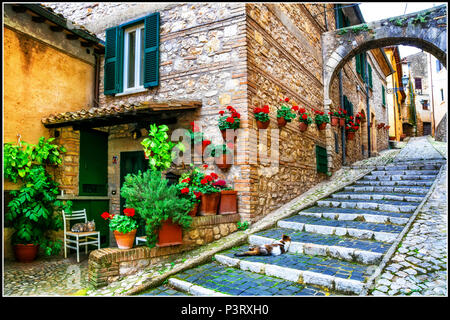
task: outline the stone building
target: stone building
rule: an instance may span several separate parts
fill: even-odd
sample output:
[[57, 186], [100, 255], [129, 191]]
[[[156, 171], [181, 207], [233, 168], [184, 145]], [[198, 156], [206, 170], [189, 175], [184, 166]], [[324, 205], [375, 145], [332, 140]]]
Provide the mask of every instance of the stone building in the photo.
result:
[[[332, 112], [342, 106], [355, 116], [358, 111], [371, 118], [370, 134], [364, 119], [354, 141], [346, 141], [343, 129], [329, 126], [324, 132], [311, 124], [306, 132], [300, 132], [297, 120], [278, 130], [276, 123], [276, 106], [280, 100], [289, 97], [291, 105], [303, 106], [312, 116], [315, 110], [324, 111], [323, 99], [321, 34], [325, 31], [364, 22], [357, 5], [284, 3], [47, 3], [53, 10], [84, 26], [102, 40], [107, 52], [99, 57], [98, 107], [88, 103], [59, 105], [58, 110], [48, 110], [41, 121], [51, 133], [58, 132], [59, 142], [67, 145], [70, 156], [64, 159], [64, 167], [72, 167], [72, 172], [61, 172], [62, 189], [66, 197], [82, 205], [92, 205], [94, 200], [109, 201], [110, 213], [120, 213], [122, 204], [120, 190], [124, 174], [147, 167], [140, 144], [150, 123], [167, 123], [171, 129], [188, 128], [191, 121], [198, 121], [206, 138], [217, 144], [224, 143], [217, 124], [219, 111], [230, 105], [241, 114], [241, 124], [235, 148], [243, 151], [242, 156], [235, 157], [231, 169], [223, 171], [213, 164], [208, 169], [217, 173], [238, 191], [238, 219], [254, 222], [315, 185], [340, 168], [387, 148], [387, 131], [375, 128], [378, 123], [389, 123], [382, 90], [386, 87], [386, 77], [394, 71], [382, 49], [371, 50], [343, 66], [341, 77], [332, 83]], [[267, 138], [257, 129], [253, 107], [270, 105], [270, 125]], [[276, 164], [253, 160], [257, 152], [267, 147]], [[331, 172], [318, 172], [318, 158], [330, 164]], [[182, 167], [172, 166], [168, 176], [174, 181], [182, 171]], [[234, 231], [227, 225], [221, 235]], [[197, 245], [207, 238], [206, 230]], [[323, 150], [327, 153], [324, 158], [317, 150]], [[209, 221], [226, 224], [233, 221]], [[201, 164], [201, 159], [194, 158], [194, 163]]]
[[448, 78], [447, 69], [431, 54], [427, 53], [428, 58], [427, 59], [429, 79], [430, 95], [430, 102], [433, 115], [433, 122], [434, 124], [433, 129], [435, 133], [435, 138], [440, 141], [447, 141], [447, 116], [448, 106], [447, 102], [448, 86]]
[[406, 97], [402, 83], [402, 67], [399, 50], [398, 46], [392, 46], [388, 47], [385, 47], [384, 50], [389, 59], [394, 71], [387, 79], [387, 84], [386, 97], [389, 120], [389, 140], [399, 141], [402, 134], [402, 125], [400, 117], [401, 106], [404, 102]]

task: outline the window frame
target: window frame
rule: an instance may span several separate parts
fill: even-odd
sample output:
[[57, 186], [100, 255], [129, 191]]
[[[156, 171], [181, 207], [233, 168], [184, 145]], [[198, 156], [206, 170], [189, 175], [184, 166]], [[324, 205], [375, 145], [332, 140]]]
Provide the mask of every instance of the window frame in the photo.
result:
[[[142, 49], [144, 45], [141, 41], [141, 34], [145, 32], [145, 25], [143, 20], [140, 20], [141, 23], [131, 26], [122, 26], [124, 35], [123, 40], [123, 61], [122, 65], [123, 79], [123, 86], [121, 94], [127, 94], [132, 93], [137, 91], [141, 91], [145, 90], [143, 78], [143, 73], [141, 76], [141, 60], [143, 64], [143, 56], [141, 57], [144, 53]], [[128, 87], [128, 61], [129, 47], [128, 43], [129, 39], [129, 34], [135, 30], [135, 57], [134, 61], [135, 65], [134, 80], [134, 87]], [[139, 82], [142, 76], [142, 84]]]

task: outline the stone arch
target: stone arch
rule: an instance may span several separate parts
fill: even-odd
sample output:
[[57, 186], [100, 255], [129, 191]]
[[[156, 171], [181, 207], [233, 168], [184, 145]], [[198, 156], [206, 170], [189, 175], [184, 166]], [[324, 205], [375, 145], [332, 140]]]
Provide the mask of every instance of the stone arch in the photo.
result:
[[340, 29], [322, 34], [323, 52], [323, 66], [324, 100], [325, 110], [328, 110], [331, 103], [330, 96], [331, 92], [331, 84], [341, 68], [356, 55], [364, 51], [388, 46], [399, 45], [407, 45], [417, 47], [434, 55], [446, 68], [447, 52], [447, 18], [446, 5], [442, 5], [434, 8], [393, 18], [385, 19], [378, 21]]

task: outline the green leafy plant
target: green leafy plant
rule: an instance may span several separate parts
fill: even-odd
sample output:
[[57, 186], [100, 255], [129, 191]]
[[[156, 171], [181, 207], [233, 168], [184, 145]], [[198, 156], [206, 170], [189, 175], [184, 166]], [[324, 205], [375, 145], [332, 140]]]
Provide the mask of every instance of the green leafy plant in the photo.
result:
[[15, 183], [21, 182], [21, 189], [11, 191], [12, 200], [8, 204], [9, 211], [5, 214], [5, 218], [15, 230], [12, 239], [12, 244], [32, 244], [39, 245], [47, 256], [59, 253], [62, 246], [62, 240], [52, 240], [49, 236], [48, 231], [57, 231], [63, 228], [62, 216], [57, 213], [62, 209], [70, 213], [71, 201], [65, 203], [57, 199], [59, 185], [45, 169], [45, 165], [59, 165], [62, 161], [62, 153], [66, 151], [64, 147], [53, 144], [54, 138], [46, 139], [42, 136], [36, 145], [23, 142], [19, 145], [13, 145], [7, 142], [4, 146], [4, 177]]
[[248, 229], [249, 225], [248, 221], [242, 221], [244, 222], [239, 221], [238, 220], [237, 225], [238, 230], [244, 230]]
[[277, 106], [277, 118], [284, 118], [287, 122], [291, 122], [292, 120], [296, 118], [296, 113], [293, 111], [298, 111], [298, 106], [293, 106], [292, 108], [285, 104], [285, 103], [289, 102], [289, 98], [285, 98], [283, 103], [283, 100], [281, 100], [282, 103], [279, 109]]
[[329, 123], [330, 121], [330, 120], [327, 114], [326, 116], [323, 111], [315, 110], [315, 116], [314, 120], [317, 125], [320, 125], [324, 123]]
[[298, 112], [299, 112], [299, 116], [298, 121], [301, 122], [302, 122], [308, 125], [312, 123], [313, 122], [311, 117], [310, 117], [309, 113], [307, 113], [305, 108], [300, 108]]
[[232, 151], [228, 148], [226, 144], [218, 144], [220, 145], [215, 145], [211, 147], [211, 149], [210, 153], [212, 157], [219, 157], [225, 154], [231, 154]]
[[147, 170], [143, 174], [140, 170], [137, 174], [128, 174], [121, 189], [121, 196], [125, 198], [126, 206], [135, 209], [136, 213], [145, 221], [145, 227], [147, 238], [147, 246], [154, 247], [157, 241], [158, 236], [157, 232], [162, 225], [162, 223], [170, 218], [174, 223], [178, 223], [184, 230], [190, 227], [192, 220], [188, 213], [192, 207], [190, 199], [181, 197], [176, 185], [168, 185], [168, 179], [163, 179], [160, 171]]
[[155, 124], [151, 124], [149, 132], [149, 138], [145, 138], [141, 143], [143, 145], [145, 154], [149, 159], [149, 164], [151, 169], [158, 171], [163, 171], [171, 167], [172, 162], [176, 157], [176, 151], [172, 148], [177, 147], [181, 151], [185, 151], [183, 143], [179, 142], [176, 144], [168, 140], [169, 138], [167, 133], [169, 129], [167, 125], [163, 125], [157, 126]]

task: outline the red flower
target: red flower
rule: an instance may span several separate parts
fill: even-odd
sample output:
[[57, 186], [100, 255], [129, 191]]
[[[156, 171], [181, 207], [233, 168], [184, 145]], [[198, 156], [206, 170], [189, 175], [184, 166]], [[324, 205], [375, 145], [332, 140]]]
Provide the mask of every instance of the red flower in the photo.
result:
[[193, 133], [194, 132], [198, 132], [199, 130], [199, 128], [196, 124], [195, 126], [195, 122], [191, 122], [190, 124], [192, 128]]
[[223, 116], [225, 111], [221, 110], [220, 112], [219, 110], [219, 114], [222, 116]]
[[306, 109], [305, 108], [301, 108], [300, 110], [299, 108], [299, 113], [305, 113], [306, 111]]
[[215, 180], [209, 175], [206, 175], [205, 178], [208, 182]]
[[257, 107], [254, 108], [254, 113], [256, 114], [262, 112], [261, 108]]
[[332, 115], [332, 112], [331, 111], [327, 114]]
[[110, 218], [110, 214], [107, 212], [105, 212], [101, 214], [101, 217], [106, 220]]
[[347, 111], [345, 110], [342, 111], [344, 112], [342, 113], [347, 114]]
[[187, 178], [183, 180], [182, 179], [181, 183], [189, 183], [190, 182], [190, 178]]
[[231, 106], [227, 106], [227, 110], [231, 111], [229, 112], [233, 112], [236, 110]]
[[299, 107], [298, 106], [294, 106], [293, 105], [292, 110], [297, 111], [299, 110]]
[[194, 191], [194, 195], [195, 195], [197, 199], [201, 197], [202, 193], [200, 192], [198, 192]]
[[269, 106], [268, 105], [264, 105], [262, 111], [265, 113], [269, 113]]
[[126, 216], [133, 217], [135, 214], [135, 209], [133, 208], [125, 208], [123, 211]]
[[359, 124], [361, 121], [358, 119], [356, 119], [356, 122]]
[[235, 119], [233, 117], [229, 117], [225, 120], [229, 123], [234, 123]]
[[290, 99], [287, 97], [283, 100], [286, 102], [289, 102]]
[[205, 170], [206, 169], [208, 168], [208, 164], [204, 164], [203, 166]]
[[309, 117], [305, 114], [303, 114], [302, 117], [303, 120], [305, 120]]
[[218, 177], [219, 176], [215, 173], [213, 171], [210, 175], [213, 179], [217, 179]]
[[353, 120], [353, 116], [349, 116], [350, 119]]
[[205, 147], [211, 144], [211, 141], [209, 140], [203, 140], [202, 143], [203, 146]]
[[234, 118], [240, 118], [240, 114], [236, 112], [233, 112], [231, 116]]
[[190, 193], [189, 192], [189, 188], [185, 187], [186, 188], [181, 189], [181, 193], [184, 194]]
[[200, 181], [202, 183], [200, 184], [204, 184], [203, 185], [207, 183], [208, 182], [205, 178]]

